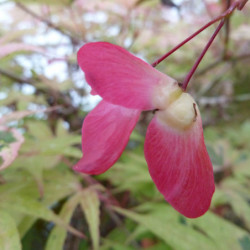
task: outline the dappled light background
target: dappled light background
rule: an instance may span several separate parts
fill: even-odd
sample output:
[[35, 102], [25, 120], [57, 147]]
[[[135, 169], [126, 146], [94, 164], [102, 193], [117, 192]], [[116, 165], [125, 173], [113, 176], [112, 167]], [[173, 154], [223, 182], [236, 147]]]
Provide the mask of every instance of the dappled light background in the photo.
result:
[[[149, 175], [143, 151], [146, 128], [153, 116], [152, 112], [143, 112], [126, 148], [118, 162], [107, 172], [96, 177], [72, 172], [72, 167], [81, 157], [81, 127], [85, 116], [102, 98], [90, 94], [90, 89], [76, 61], [77, 50], [86, 43], [96, 41], [105, 41], [120, 45], [150, 64], [226, 9], [231, 0], [178, 0], [172, 2], [164, 0], [60, 0], [39, 0], [35, 1], [1, 0], [0, 5], [0, 214], [0, 249], [7, 250], [23, 249], [27, 250], [94, 249], [166, 249], [203, 250], [220, 249], [245, 250], [250, 249], [250, 73], [250, 3], [241, 11], [235, 11], [212, 45], [188, 86], [188, 90], [199, 105], [203, 121], [205, 141], [213, 164], [216, 187], [210, 210], [202, 217], [195, 219], [187, 219], [172, 208], [157, 190]], [[217, 26], [211, 26], [157, 66], [158, 70], [182, 82]]]

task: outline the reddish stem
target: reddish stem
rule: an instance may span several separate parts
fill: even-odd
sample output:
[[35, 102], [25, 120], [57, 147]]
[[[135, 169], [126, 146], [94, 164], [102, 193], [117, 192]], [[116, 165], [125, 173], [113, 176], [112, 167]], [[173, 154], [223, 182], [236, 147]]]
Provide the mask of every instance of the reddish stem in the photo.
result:
[[161, 57], [151, 64], [154, 68], [155, 67], [161, 62], [177, 50], [184, 45], [189, 41], [200, 33], [207, 28], [216, 22], [218, 21], [214, 19], [214, 20], [211, 21], [205, 25], [197, 31], [183, 41], [175, 47]]
[[242, 10], [245, 5], [246, 4], [248, 0], [242, 0], [244, 1], [240, 2], [237, 8], [238, 10]]
[[193, 66], [190, 71], [187, 75], [182, 85], [183, 90], [186, 90], [188, 84], [193, 75], [201, 61], [209, 48], [217, 35], [223, 26], [225, 22], [224, 18], [220, 23], [215, 31], [207, 44], [203, 50], [201, 54]]
[[155, 67], [161, 62], [174, 52], [185, 44], [200, 33], [207, 28], [218, 21], [223, 19], [226, 17], [227, 17], [232, 14], [232, 13], [236, 8], [239, 10], [241, 10], [244, 6], [248, 0], [242, 0], [244, 1], [239, 1], [233, 2], [229, 8], [219, 16], [215, 18], [209, 22], [197, 31], [183, 41], [179, 44], [164, 55], [151, 64], [154, 68]]

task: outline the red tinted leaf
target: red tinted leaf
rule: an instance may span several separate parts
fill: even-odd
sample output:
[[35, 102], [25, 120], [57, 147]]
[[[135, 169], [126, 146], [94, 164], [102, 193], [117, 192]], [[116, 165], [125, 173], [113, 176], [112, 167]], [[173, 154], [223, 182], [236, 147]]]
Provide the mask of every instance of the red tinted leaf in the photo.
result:
[[0, 170], [2, 170], [6, 168], [11, 165], [12, 162], [14, 161], [18, 154], [19, 149], [24, 140], [23, 136], [15, 129], [9, 129], [5, 127], [0, 127], [0, 131], [2, 132], [11, 133], [14, 139], [15, 140], [9, 143], [0, 143], [2, 144], [0, 150], [0, 157], [1, 157], [3, 162], [2, 163], [0, 166]]

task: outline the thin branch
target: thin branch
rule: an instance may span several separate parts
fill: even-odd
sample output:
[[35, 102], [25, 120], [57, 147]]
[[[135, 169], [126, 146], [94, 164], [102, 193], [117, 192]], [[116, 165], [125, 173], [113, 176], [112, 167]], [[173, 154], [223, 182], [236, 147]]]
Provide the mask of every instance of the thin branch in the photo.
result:
[[202, 97], [198, 100], [198, 104], [201, 106], [208, 106], [206, 105], [213, 106], [222, 105], [227, 103], [233, 99], [226, 96], [215, 96], [213, 97]]
[[32, 79], [26, 78], [25, 78], [21, 76], [16, 75], [11, 72], [7, 70], [1, 69], [0, 67], [0, 74], [6, 77], [7, 77], [12, 80], [20, 83], [25, 83], [34, 84], [34, 81]]
[[[229, 41], [230, 35], [230, 17], [228, 17], [225, 21], [225, 31], [224, 44], [223, 55], [223, 59], [227, 59], [229, 57], [228, 52]], [[227, 4], [226, 9], [228, 9], [229, 8], [231, 4], [231, 0], [227, 0]]]
[[62, 34], [67, 36], [71, 39], [73, 43], [77, 43], [78, 42], [77, 40], [71, 33], [67, 32], [66, 31], [49, 20], [37, 14], [31, 10], [21, 3], [19, 2], [17, 2], [16, 5], [22, 10], [36, 19], [44, 23], [49, 27], [55, 30], [56, 30]]
[[[200, 76], [206, 73], [220, 65], [220, 64], [224, 62], [222, 59], [220, 59], [210, 64], [204, 68], [198, 71], [197, 71], [196, 75], [199, 76]], [[229, 59], [226, 60], [229, 62], [234, 62], [244, 60], [250, 59], [250, 54], [242, 54], [244, 55], [239, 55], [232, 57]]]
[[250, 100], [250, 94], [244, 94], [240, 95], [236, 96], [235, 95], [234, 100], [239, 102], [248, 101]]
[[248, 59], [250, 59], [250, 54], [246, 54], [242, 55], [239, 55], [231, 58], [231, 61], [238, 61]]
[[243, 95], [239, 95], [232, 97], [224, 96], [206, 97], [201, 97], [198, 101], [199, 105], [204, 106], [208, 105], [211, 106], [223, 105], [232, 102], [239, 102], [250, 101], [250, 94], [241, 94]]
[[198, 71], [197, 71], [196, 75], [198, 76], [202, 75], [215, 68], [223, 62], [225, 62], [221, 59], [219, 59], [215, 61], [204, 68]]

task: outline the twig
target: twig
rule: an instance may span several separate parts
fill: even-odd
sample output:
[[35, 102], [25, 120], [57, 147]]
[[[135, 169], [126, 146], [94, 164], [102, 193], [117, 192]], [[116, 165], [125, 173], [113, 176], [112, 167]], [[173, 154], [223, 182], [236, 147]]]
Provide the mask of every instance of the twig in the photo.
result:
[[224, 96], [206, 97], [201, 97], [198, 101], [199, 105], [204, 106], [208, 105], [213, 106], [221, 105], [225, 104], [229, 102], [234, 102], [232, 101], [240, 102], [249, 101], [250, 99], [250, 94], [241, 94], [243, 95], [239, 95], [232, 97]]
[[198, 71], [197, 71], [196, 75], [199, 76], [204, 74], [216, 67], [224, 61], [220, 59], [219, 59], [214, 62], [210, 64], [204, 68]]
[[224, 104], [232, 100], [232, 99], [225, 96], [217, 96], [213, 97], [201, 97], [198, 101], [199, 105], [204, 106], [208, 105], [211, 106], [215, 106]]
[[33, 17], [38, 20], [44, 23], [49, 27], [53, 29], [58, 31], [64, 35], [69, 36], [72, 41], [74, 44], [79, 42], [77, 40], [71, 33], [67, 32], [60, 27], [54, 24], [54, 23], [47, 19], [37, 14], [28, 8], [24, 5], [19, 2], [17, 2], [16, 5], [25, 12]]
[[[224, 46], [223, 54], [222, 58], [226, 60], [228, 57], [228, 48], [229, 44], [230, 30], [230, 17], [228, 17], [225, 21], [225, 31]], [[227, 0], [227, 4], [226, 9], [228, 9], [229, 8], [231, 4], [231, 0]]]
[[[115, 223], [115, 224], [123, 230], [125, 234], [129, 235], [129, 232], [123, 224], [124, 224], [118, 215], [111, 209], [113, 205], [120, 207], [121, 207], [119, 202], [112, 194], [109, 190], [105, 190], [108, 195], [108, 197], [106, 198], [102, 195], [100, 191], [97, 190], [98, 195], [100, 199], [104, 202], [106, 212], [108, 213], [111, 218]], [[102, 184], [95, 179], [93, 178], [89, 175], [81, 174], [81, 175], [87, 183], [89, 186], [97, 184], [102, 185]], [[135, 248], [135, 249], [139, 249], [139, 244], [135, 241], [132, 242], [132, 243]]]
[[246, 54], [242, 55], [239, 55], [235, 57], [231, 57], [233, 58], [231, 59], [234, 63], [234, 61], [238, 61], [248, 59], [250, 59], [250, 54]]
[[242, 102], [245, 101], [249, 101], [250, 99], [250, 94], [243, 94], [241, 95], [235, 96], [234, 99], [236, 101]]
[[[118, 227], [120, 227], [123, 232], [128, 236], [130, 235], [130, 234], [129, 230], [125, 227], [123, 222], [118, 215], [114, 212], [113, 213], [112, 207], [106, 206], [105, 205], [105, 209], [108, 214]], [[134, 240], [130, 243], [133, 245], [134, 249], [141, 249], [139, 243]]]
[[26, 78], [16, 75], [11, 72], [7, 70], [1, 69], [0, 67], [0, 74], [6, 77], [8, 77], [8, 78], [20, 83], [25, 83], [34, 84], [34, 81], [32, 79]]
[[[197, 71], [196, 75], [199, 76], [200, 76], [204, 74], [213, 69], [225, 61], [222, 60], [220, 59], [210, 64], [206, 67], [198, 71]], [[234, 62], [243, 60], [250, 59], [250, 54], [243, 54], [245, 55], [240, 55], [229, 58], [231, 59], [226, 61], [230, 62]]]
[[228, 71], [229, 71], [230, 65], [225, 65], [228, 67], [223, 67], [223, 69], [219, 75], [215, 75], [215, 77], [205, 85], [201, 88], [200, 89], [197, 94], [198, 99], [199, 98], [202, 96], [203, 96], [216, 85], [225, 79], [225, 76]]

